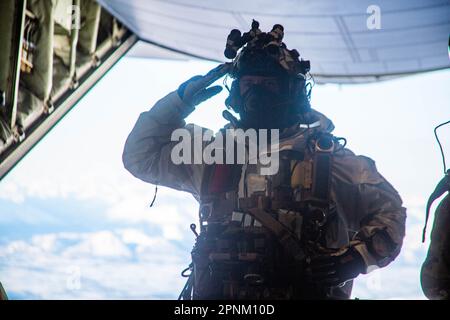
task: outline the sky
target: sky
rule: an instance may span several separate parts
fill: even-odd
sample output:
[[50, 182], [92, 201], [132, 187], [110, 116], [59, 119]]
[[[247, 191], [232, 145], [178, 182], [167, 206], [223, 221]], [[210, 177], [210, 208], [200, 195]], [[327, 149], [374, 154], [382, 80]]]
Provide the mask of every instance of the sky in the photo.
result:
[[[205, 73], [217, 64], [198, 60], [176, 61], [124, 57], [107, 74], [17, 165], [0, 183], [0, 279], [11, 299], [176, 299], [186, 280], [179, 274], [190, 262], [190, 253], [195, 239], [188, 225], [197, 222], [197, 204], [192, 195], [160, 187], [153, 207], [149, 207], [155, 187], [137, 179], [124, 169], [121, 158], [124, 143], [140, 112], [150, 109], [155, 102], [194, 75]], [[359, 85], [315, 85], [312, 95], [312, 106], [326, 115], [336, 124], [335, 135], [345, 137], [351, 150], [374, 159], [378, 169], [400, 193], [408, 214], [406, 235], [401, 255], [389, 266], [357, 278], [352, 297], [363, 299], [424, 299], [420, 286], [419, 274], [429, 243], [421, 244], [421, 237], [426, 200], [443, 174], [440, 154], [434, 139], [433, 128], [438, 124], [450, 119], [450, 70], [445, 70], [376, 83]], [[221, 117], [226, 95], [225, 91], [201, 105], [186, 120], [216, 131], [227, 122]], [[449, 166], [450, 152], [450, 125], [440, 130]]]

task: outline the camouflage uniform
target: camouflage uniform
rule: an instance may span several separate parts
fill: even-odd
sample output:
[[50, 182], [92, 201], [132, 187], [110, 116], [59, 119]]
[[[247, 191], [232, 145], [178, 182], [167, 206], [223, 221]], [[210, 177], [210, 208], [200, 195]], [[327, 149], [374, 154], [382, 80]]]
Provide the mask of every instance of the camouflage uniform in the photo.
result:
[[[366, 269], [363, 273], [369, 272], [373, 267], [383, 267], [393, 261], [400, 251], [405, 233], [406, 210], [402, 206], [402, 201], [395, 189], [377, 172], [374, 161], [367, 157], [357, 156], [347, 148], [341, 148], [332, 154], [330, 197], [335, 206], [337, 216], [328, 223], [325, 239], [325, 246], [336, 250], [351, 245], [360, 253], [364, 260]], [[217, 211], [222, 222], [229, 221], [237, 208], [238, 198], [242, 197], [242, 186], [246, 185], [247, 198], [262, 191], [257, 182], [263, 178], [250, 166], [240, 169], [249, 173], [240, 174], [235, 184], [212, 201], [204, 187], [209, 166], [202, 164], [186, 164], [176, 165], [171, 162], [171, 150], [177, 142], [171, 142], [171, 134], [173, 130], [184, 127], [194, 133], [194, 125], [187, 125], [182, 117], [192, 111], [180, 98], [177, 92], [172, 92], [157, 102], [151, 110], [141, 113], [125, 144], [123, 155], [123, 161], [125, 168], [138, 178], [149, 183], [161, 185], [191, 193], [199, 202], [201, 212], [206, 205], [210, 205], [213, 217]], [[313, 128], [301, 129], [298, 126], [286, 129], [281, 134], [282, 138], [280, 143], [291, 149], [308, 154], [306, 142], [310, 136], [319, 133], [330, 133], [334, 128], [332, 122], [319, 112], [311, 110], [307, 116], [318, 125]], [[345, 286], [334, 288], [333, 298], [349, 298], [352, 285], [350, 280]], [[369, 246], [374, 235], [383, 232], [389, 239], [389, 245], [379, 241]], [[285, 172], [286, 166], [292, 166], [292, 161], [281, 161], [279, 172]], [[307, 298], [322, 298], [308, 291], [296, 297]], [[225, 294], [211, 297], [240, 298], [240, 294]], [[286, 295], [281, 298], [292, 298], [292, 295]], [[215, 283], [222, 289], [220, 281]]]
[[450, 238], [449, 234], [450, 226], [450, 195], [447, 195], [441, 202], [435, 212], [435, 218], [431, 235], [431, 241], [427, 256], [421, 270], [421, 283], [423, 291], [429, 299], [450, 299]]

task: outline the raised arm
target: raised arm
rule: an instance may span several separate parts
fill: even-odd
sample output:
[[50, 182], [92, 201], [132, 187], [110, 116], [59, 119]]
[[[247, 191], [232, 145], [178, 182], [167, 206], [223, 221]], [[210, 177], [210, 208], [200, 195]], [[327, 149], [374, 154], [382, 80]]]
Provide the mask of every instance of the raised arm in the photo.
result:
[[220, 86], [207, 87], [228, 72], [228, 64], [222, 64], [203, 76], [196, 76], [185, 82], [175, 91], [170, 93], [159, 101], [148, 111], [141, 113], [125, 144], [122, 157], [125, 168], [136, 177], [142, 180], [153, 184], [157, 184], [198, 195], [202, 176], [203, 166], [199, 164], [174, 164], [171, 160], [171, 149], [178, 143], [170, 140], [173, 131], [180, 128], [185, 128], [190, 131], [194, 131], [194, 126], [190, 125], [186, 126], [184, 119], [194, 110], [196, 105], [222, 91]]

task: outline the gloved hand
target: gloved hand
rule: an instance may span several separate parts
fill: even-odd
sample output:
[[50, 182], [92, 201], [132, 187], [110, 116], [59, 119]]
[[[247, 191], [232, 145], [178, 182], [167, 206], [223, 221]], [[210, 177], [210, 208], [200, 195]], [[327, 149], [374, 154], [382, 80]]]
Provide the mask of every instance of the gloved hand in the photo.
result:
[[222, 86], [215, 86], [207, 88], [207, 87], [230, 71], [232, 64], [230, 63], [224, 63], [215, 68], [211, 70], [204, 76], [198, 75], [193, 77], [187, 81], [180, 85], [180, 86], [177, 90], [178, 94], [185, 104], [192, 108], [222, 91]]
[[307, 275], [310, 279], [313, 282], [326, 287], [333, 287], [342, 285], [346, 282], [355, 278], [365, 270], [365, 263], [362, 257], [356, 249], [352, 247], [349, 247], [332, 254], [322, 255], [312, 259], [307, 269]]

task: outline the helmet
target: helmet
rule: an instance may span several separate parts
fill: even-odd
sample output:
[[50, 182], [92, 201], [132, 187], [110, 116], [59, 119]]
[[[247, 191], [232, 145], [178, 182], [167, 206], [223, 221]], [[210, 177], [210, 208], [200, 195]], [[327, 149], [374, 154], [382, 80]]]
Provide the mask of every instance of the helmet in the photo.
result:
[[284, 98], [295, 102], [294, 113], [302, 113], [310, 109], [309, 98], [310, 94], [307, 83], [307, 75], [310, 69], [310, 62], [307, 60], [299, 59], [300, 55], [296, 49], [289, 50], [282, 41], [284, 34], [284, 29], [282, 25], [278, 24], [274, 25], [271, 31], [267, 33], [263, 32], [259, 29], [259, 23], [253, 19], [251, 30], [243, 34], [238, 29], [233, 29], [228, 36], [224, 55], [228, 58], [233, 60], [233, 65], [230, 75], [234, 80], [231, 87], [229, 96], [224, 103], [238, 114], [242, 112], [242, 103], [239, 90], [239, 80], [243, 75], [276, 76], [283, 80], [283, 85], [287, 90], [284, 94]]

